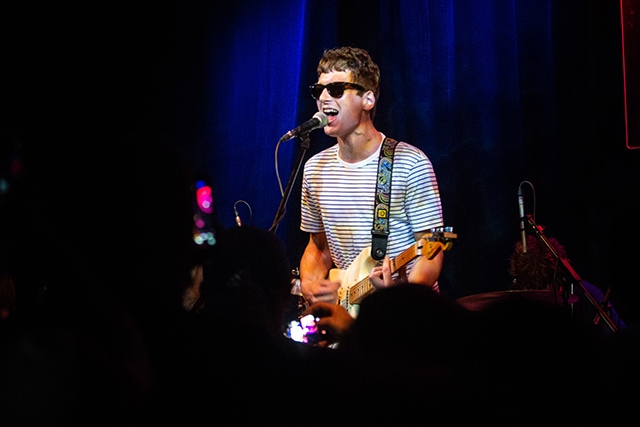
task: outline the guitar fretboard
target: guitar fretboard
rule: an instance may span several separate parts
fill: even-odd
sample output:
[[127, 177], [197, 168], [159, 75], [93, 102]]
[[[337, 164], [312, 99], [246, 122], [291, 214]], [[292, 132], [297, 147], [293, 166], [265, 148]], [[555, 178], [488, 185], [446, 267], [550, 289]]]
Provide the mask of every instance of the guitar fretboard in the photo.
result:
[[416, 249], [416, 243], [395, 258], [391, 260], [391, 264], [392, 274], [397, 272], [400, 268], [407, 264], [412, 260], [419, 255], [418, 251]]
[[[358, 303], [363, 298], [374, 290], [373, 286], [370, 282], [369, 278], [366, 277], [353, 285], [349, 290], [349, 303], [354, 304]], [[408, 263], [413, 259], [419, 255], [416, 243], [409, 248], [395, 258], [390, 260], [392, 274], [396, 273], [399, 269]]]

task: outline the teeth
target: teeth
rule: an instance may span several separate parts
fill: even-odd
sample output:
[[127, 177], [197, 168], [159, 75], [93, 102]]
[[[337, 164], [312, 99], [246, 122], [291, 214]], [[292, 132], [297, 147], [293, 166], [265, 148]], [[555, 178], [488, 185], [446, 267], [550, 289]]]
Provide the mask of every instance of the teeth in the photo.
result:
[[338, 114], [338, 111], [334, 109], [324, 109], [323, 111], [326, 115], [330, 116], [334, 116]]

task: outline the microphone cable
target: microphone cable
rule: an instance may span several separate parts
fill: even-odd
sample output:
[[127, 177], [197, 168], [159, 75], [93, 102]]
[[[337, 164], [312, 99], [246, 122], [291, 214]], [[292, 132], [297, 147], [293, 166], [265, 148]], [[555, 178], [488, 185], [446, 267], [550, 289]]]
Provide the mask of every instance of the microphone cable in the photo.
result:
[[252, 211], [251, 207], [246, 201], [242, 200], [239, 200], [234, 203], [234, 208], [233, 206], [234, 212], [236, 225], [238, 226], [242, 226], [242, 222], [239, 214], [237, 208], [238, 203], [244, 203], [247, 207], [249, 211], [249, 225], [251, 224], [252, 216]]

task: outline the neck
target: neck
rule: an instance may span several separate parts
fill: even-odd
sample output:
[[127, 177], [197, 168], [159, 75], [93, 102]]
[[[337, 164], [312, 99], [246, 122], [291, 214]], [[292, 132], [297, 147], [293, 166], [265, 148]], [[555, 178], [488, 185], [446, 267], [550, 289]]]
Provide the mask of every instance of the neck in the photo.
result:
[[338, 138], [339, 151], [339, 155], [342, 160], [349, 163], [356, 163], [368, 158], [379, 149], [381, 143], [383, 138], [382, 134], [374, 128], [372, 127], [364, 130], [357, 130], [344, 139]]

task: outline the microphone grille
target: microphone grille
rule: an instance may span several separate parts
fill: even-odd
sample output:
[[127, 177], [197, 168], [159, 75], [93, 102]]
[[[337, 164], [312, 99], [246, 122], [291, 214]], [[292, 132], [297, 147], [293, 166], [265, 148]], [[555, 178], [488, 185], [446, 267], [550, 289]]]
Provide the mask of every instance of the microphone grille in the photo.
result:
[[320, 127], [323, 127], [327, 125], [328, 123], [328, 116], [322, 112], [318, 111], [320, 112], [316, 112], [313, 117], [317, 118], [318, 119], [320, 123]]

